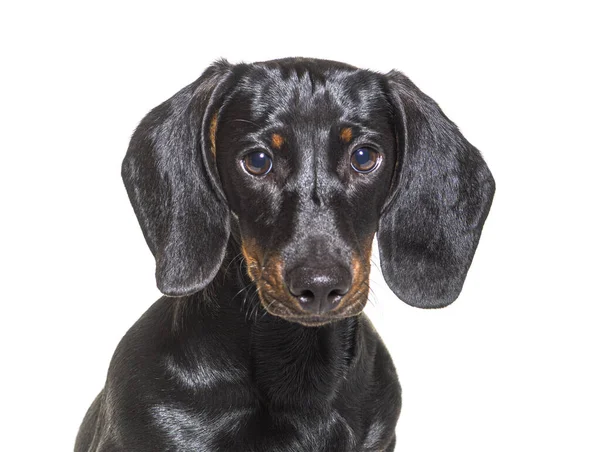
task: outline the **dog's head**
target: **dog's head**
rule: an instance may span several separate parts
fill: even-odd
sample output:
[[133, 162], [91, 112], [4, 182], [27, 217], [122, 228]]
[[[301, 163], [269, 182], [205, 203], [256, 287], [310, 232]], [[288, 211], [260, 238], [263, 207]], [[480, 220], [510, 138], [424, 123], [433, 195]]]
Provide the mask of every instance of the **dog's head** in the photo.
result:
[[367, 302], [371, 244], [377, 233], [381, 264], [385, 280], [400, 299], [414, 306], [429, 308], [446, 306], [459, 295], [494, 194], [494, 181], [480, 154], [433, 102], [400, 73], [380, 74], [329, 61], [305, 59], [287, 59], [261, 63], [233, 65], [221, 61], [212, 66], [197, 80], [148, 114], [135, 132], [123, 165], [124, 182], [148, 243], [157, 261], [157, 285], [164, 294], [178, 296], [198, 292], [214, 278], [224, 258], [232, 221], [239, 226], [241, 250], [264, 307], [272, 314], [307, 325], [317, 325], [359, 313]]

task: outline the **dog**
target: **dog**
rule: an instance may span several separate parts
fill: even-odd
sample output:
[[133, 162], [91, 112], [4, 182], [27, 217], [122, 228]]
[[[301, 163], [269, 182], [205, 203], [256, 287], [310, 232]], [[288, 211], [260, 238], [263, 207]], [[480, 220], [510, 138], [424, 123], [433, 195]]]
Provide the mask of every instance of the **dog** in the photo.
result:
[[395, 430], [401, 407], [401, 391], [392, 359], [363, 311], [368, 299], [371, 246], [377, 234], [382, 275], [393, 292], [407, 304], [421, 308], [441, 308], [453, 302], [460, 293], [493, 198], [496, 183], [478, 150], [470, 144], [431, 98], [422, 93], [406, 76], [396, 71], [383, 74], [332, 61], [297, 57], [250, 64], [213, 63], [197, 80], [151, 111], [134, 132], [122, 168], [124, 183], [149, 248], [156, 259], [156, 282], [163, 295], [123, 337], [111, 361], [105, 386], [89, 408], [76, 439], [75, 452], [154, 451], [328, 451], [393, 451], [396, 443]]

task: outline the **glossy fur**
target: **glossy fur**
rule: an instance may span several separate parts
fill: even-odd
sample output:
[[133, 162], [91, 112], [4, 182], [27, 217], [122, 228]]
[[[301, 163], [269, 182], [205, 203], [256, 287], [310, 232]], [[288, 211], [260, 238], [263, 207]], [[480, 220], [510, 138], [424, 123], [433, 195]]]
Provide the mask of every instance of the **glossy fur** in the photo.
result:
[[[462, 287], [493, 197], [494, 180], [481, 157], [433, 102], [400, 73], [381, 74], [330, 61], [306, 59], [289, 59], [233, 66], [223, 61], [215, 63], [197, 80], [148, 114], [135, 132], [123, 165], [123, 178], [140, 225], [156, 261], [157, 285], [164, 294], [125, 335], [112, 358], [105, 387], [87, 412], [77, 439], [75, 451], [392, 451], [401, 403], [399, 382], [387, 350], [362, 311], [367, 301], [372, 240], [378, 235], [382, 271], [389, 286], [404, 302], [423, 308], [442, 307], [454, 301]], [[347, 289], [311, 306], [292, 289], [341, 279], [349, 283]], [[349, 164], [353, 151], [367, 146], [382, 158], [378, 167], [368, 174], [356, 173]], [[251, 175], [242, 164], [245, 155], [256, 150], [269, 154], [273, 170], [262, 176]]]

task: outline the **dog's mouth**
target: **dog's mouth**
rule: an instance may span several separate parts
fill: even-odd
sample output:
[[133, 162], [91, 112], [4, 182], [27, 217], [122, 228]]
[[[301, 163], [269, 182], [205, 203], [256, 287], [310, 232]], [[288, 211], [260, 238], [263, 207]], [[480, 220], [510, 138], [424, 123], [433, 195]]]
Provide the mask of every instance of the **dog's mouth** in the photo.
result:
[[256, 286], [261, 305], [271, 315], [309, 327], [315, 327], [320, 326], [360, 314], [368, 302], [369, 286], [370, 261], [354, 255], [351, 268], [352, 283], [347, 293], [337, 298], [336, 302], [324, 312], [315, 312], [302, 303], [302, 297], [294, 296], [284, 281], [283, 273], [284, 263], [278, 256], [271, 255], [262, 266], [258, 256], [250, 251], [248, 247], [242, 247], [243, 253], [247, 266], [248, 274]]
[[[259, 287], [258, 292], [261, 304], [266, 311], [270, 314], [305, 326], [320, 326], [360, 314], [366, 305], [368, 300], [368, 286], [365, 292], [349, 293], [341, 299], [339, 303], [335, 308], [328, 312], [318, 314], [306, 312], [295, 298], [290, 295], [281, 298]], [[261, 286], [259, 281], [256, 286]]]

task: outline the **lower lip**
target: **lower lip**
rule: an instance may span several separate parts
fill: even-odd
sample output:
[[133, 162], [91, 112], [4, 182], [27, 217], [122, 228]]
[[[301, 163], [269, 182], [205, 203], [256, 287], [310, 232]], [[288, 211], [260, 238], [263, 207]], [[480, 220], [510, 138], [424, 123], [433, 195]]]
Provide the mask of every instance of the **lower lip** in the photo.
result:
[[335, 321], [342, 320], [344, 317], [310, 317], [306, 318], [301, 316], [297, 316], [291, 317], [281, 317], [287, 320], [293, 322], [302, 324], [306, 326], [322, 326]]

